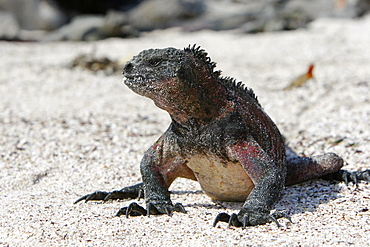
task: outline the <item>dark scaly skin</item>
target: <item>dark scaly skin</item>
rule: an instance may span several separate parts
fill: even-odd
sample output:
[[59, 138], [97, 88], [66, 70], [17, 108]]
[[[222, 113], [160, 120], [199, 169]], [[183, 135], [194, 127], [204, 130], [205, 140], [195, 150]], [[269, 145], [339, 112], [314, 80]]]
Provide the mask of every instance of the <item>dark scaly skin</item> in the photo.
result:
[[145, 153], [140, 166], [143, 183], [123, 188], [122, 190], [110, 192], [95, 192], [82, 197], [75, 202], [94, 200], [124, 199], [144, 196], [147, 206], [146, 210], [135, 203], [121, 209], [116, 215], [134, 216], [156, 214], [166, 214], [171, 215], [173, 211], [186, 212], [180, 203], [173, 205], [170, 198], [169, 186], [178, 176], [199, 181], [205, 193], [215, 199], [227, 201], [246, 201], [237, 214], [220, 213], [216, 218], [214, 224], [220, 221], [228, 222], [232, 226], [243, 227], [262, 224], [273, 221], [277, 223], [277, 218], [290, 218], [282, 212], [269, 213], [281, 195], [284, 185], [293, 184], [330, 174], [333, 179], [345, 181], [370, 180], [370, 171], [350, 173], [339, 169], [343, 166], [343, 159], [332, 153], [306, 158], [302, 158], [294, 155], [287, 157], [283, 139], [278, 129], [259, 104], [252, 90], [244, 87], [230, 78], [221, 77], [219, 71], [214, 71], [215, 65], [202, 49], [190, 46], [182, 51], [174, 48], [145, 50], [128, 62], [124, 68], [125, 84], [133, 91], [154, 101], [157, 106], [170, 114], [172, 122], [167, 131]]

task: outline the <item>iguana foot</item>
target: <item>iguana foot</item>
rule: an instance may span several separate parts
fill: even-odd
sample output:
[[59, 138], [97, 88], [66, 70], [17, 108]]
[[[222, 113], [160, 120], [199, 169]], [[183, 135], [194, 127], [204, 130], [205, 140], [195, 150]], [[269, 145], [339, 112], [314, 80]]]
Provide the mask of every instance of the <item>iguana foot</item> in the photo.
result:
[[271, 214], [267, 213], [246, 212], [243, 210], [241, 210], [238, 215], [234, 213], [230, 215], [226, 213], [219, 213], [216, 217], [213, 224], [214, 228], [216, 226], [218, 222], [227, 222], [229, 227], [233, 226], [238, 227], [246, 228], [248, 226], [261, 225], [270, 222], [275, 222], [279, 228], [281, 226], [278, 222], [277, 219], [281, 218], [285, 218], [292, 222], [290, 216], [288, 215], [284, 212], [280, 211], [276, 211]]
[[129, 199], [144, 198], [143, 185], [144, 184], [140, 183], [135, 185], [126, 187], [120, 190], [116, 190], [111, 192], [99, 191], [94, 192], [81, 197], [74, 202], [74, 204], [84, 200], [86, 202], [94, 200], [101, 200], [105, 202], [109, 200], [124, 199]]
[[351, 172], [349, 171], [343, 170], [339, 170], [338, 172], [330, 174], [324, 176], [323, 179], [330, 180], [344, 181], [347, 186], [348, 186], [349, 183], [352, 182], [356, 185], [357, 188], [359, 181], [370, 181], [370, 170], [358, 171]]
[[340, 179], [346, 183], [347, 186], [350, 183], [348, 182], [353, 182], [357, 187], [359, 181], [370, 181], [370, 170], [361, 171], [357, 171], [351, 172], [344, 170], [340, 170], [338, 173], [339, 179]]
[[186, 211], [181, 203], [177, 203], [173, 206], [172, 203], [148, 203], [147, 205], [147, 209], [146, 209], [134, 202], [129, 205], [129, 206], [121, 208], [117, 213], [115, 216], [119, 216], [124, 215], [128, 218], [130, 216], [147, 216], [154, 215], [167, 214], [168, 216], [172, 216], [172, 212], [176, 211], [177, 212], [187, 213], [187, 211]]

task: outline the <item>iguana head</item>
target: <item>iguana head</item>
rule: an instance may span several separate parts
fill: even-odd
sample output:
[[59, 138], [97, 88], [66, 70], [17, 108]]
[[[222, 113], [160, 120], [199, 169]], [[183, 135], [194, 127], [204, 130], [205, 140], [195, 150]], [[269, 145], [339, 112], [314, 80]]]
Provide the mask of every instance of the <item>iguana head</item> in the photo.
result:
[[130, 89], [139, 94], [151, 98], [156, 98], [158, 94], [164, 94], [178, 84], [177, 80], [177, 76], [179, 68], [186, 59], [184, 52], [174, 48], [167, 48], [163, 49], [151, 49], [142, 51], [138, 55], [133, 57], [131, 61], [127, 62], [123, 70], [123, 74], [125, 78], [125, 83]]
[[185, 118], [193, 117], [200, 118], [213, 117], [224, 102], [218, 94], [220, 85], [217, 82], [220, 73], [213, 71], [215, 63], [211, 62], [204, 50], [190, 46], [182, 50], [171, 48], [145, 50], [141, 52], [125, 65], [123, 72], [125, 79], [125, 84], [133, 91], [141, 95], [152, 99], [157, 106], [169, 112], [173, 116], [181, 116]]

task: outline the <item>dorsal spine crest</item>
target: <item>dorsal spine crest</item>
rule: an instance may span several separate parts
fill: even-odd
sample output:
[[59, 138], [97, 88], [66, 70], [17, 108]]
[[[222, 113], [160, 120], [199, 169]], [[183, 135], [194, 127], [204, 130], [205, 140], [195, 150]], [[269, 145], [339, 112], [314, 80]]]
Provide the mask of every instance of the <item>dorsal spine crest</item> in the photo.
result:
[[210, 69], [219, 82], [228, 88], [231, 88], [236, 91], [240, 93], [242, 97], [246, 95], [246, 94], [253, 99], [254, 99], [257, 104], [260, 105], [256, 96], [251, 88], [245, 87], [243, 83], [240, 81], [237, 82], [234, 78], [228, 76], [224, 77], [221, 77], [221, 71], [217, 70], [218, 71], [214, 71], [215, 66], [216, 68], [216, 63], [212, 61], [210, 57], [208, 57], [208, 53], [203, 49], [195, 44], [194, 45], [190, 45], [184, 49], [184, 51], [190, 53], [195, 57], [204, 62]]

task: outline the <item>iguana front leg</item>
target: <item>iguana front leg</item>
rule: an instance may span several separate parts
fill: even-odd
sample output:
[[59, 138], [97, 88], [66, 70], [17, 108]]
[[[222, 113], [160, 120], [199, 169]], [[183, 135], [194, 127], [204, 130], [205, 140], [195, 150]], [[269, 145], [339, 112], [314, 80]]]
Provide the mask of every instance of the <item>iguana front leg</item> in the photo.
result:
[[277, 223], [276, 219], [283, 217], [290, 218], [282, 212], [276, 212], [270, 215], [270, 210], [280, 197], [284, 187], [286, 172], [285, 174], [284, 160], [280, 161], [280, 164], [274, 160], [261, 148], [257, 142], [252, 139], [251, 140], [240, 142], [228, 148], [228, 151], [230, 159], [239, 162], [253, 182], [255, 186], [254, 188], [246, 200], [240, 211], [236, 214], [229, 215], [225, 213], [220, 213], [216, 218], [214, 222], [214, 227], [220, 221], [228, 222], [229, 226], [245, 227], [252, 225], [258, 225], [273, 221]]
[[140, 165], [143, 183], [141, 183], [118, 190], [110, 192], [98, 191], [86, 195], [73, 202], [77, 203], [84, 200], [85, 202], [93, 200], [99, 200], [106, 201], [110, 199], [119, 199], [140, 198], [145, 197], [147, 208], [145, 209], [136, 203], [132, 203], [127, 207], [122, 207], [115, 216], [127, 215], [125, 216], [135, 216], [155, 214], [166, 214], [171, 215], [173, 211], [176, 211], [186, 213], [184, 207], [179, 203], [173, 205], [170, 199], [170, 193], [168, 189], [172, 182], [178, 177], [182, 177], [196, 180], [193, 173], [186, 165], [185, 162], [177, 153], [170, 135], [166, 131], [153, 146], [148, 149], [143, 158]]
[[170, 197], [170, 193], [168, 189], [172, 182], [178, 177], [194, 178], [193, 172], [185, 165], [186, 162], [182, 159], [179, 156], [175, 151], [174, 145], [170, 140], [171, 137], [166, 132], [145, 154], [141, 162], [140, 168], [144, 187], [144, 193], [146, 205], [146, 209], [145, 209], [134, 202], [127, 207], [121, 208], [117, 215], [118, 216], [122, 215], [131, 216], [158, 214], [164, 214], [171, 215], [173, 211], [176, 211], [186, 213], [184, 207], [179, 203], [173, 205]]

